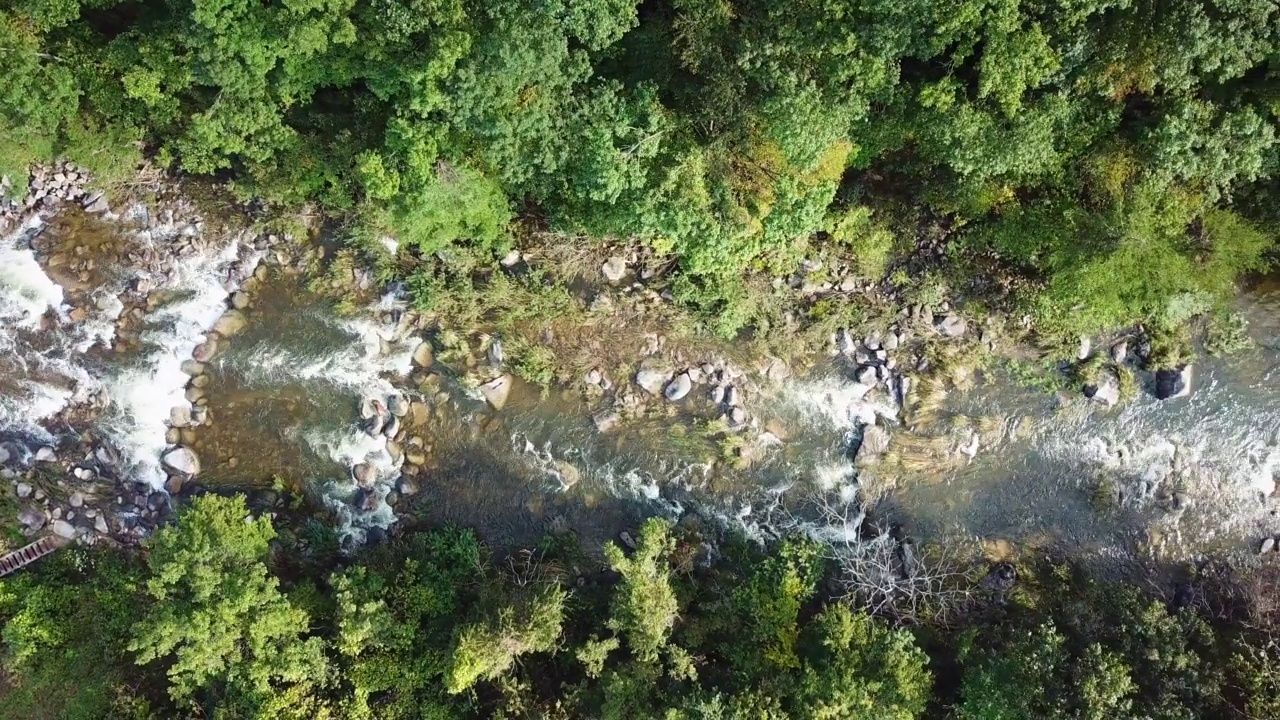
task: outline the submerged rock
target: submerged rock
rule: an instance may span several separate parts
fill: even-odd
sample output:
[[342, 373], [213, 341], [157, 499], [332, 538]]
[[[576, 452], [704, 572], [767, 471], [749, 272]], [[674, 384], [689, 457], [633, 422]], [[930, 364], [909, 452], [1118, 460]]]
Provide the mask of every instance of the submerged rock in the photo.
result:
[[620, 415], [615, 411], [610, 409], [596, 413], [593, 417], [594, 424], [599, 432], [606, 433], [614, 429], [620, 421]]
[[165, 453], [162, 457], [163, 464], [172, 471], [191, 476], [199, 474], [200, 470], [200, 464], [198, 456], [190, 448], [179, 446]]
[[495, 410], [502, 410], [508, 399], [512, 385], [512, 379], [510, 375], [502, 375], [480, 386], [479, 388], [485, 399]]

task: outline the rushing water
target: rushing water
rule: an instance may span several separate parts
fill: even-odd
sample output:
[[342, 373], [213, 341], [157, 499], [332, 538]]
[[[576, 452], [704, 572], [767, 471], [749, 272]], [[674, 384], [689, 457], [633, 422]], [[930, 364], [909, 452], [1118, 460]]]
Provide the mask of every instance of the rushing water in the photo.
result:
[[[414, 366], [412, 353], [429, 333], [413, 325], [395, 292], [352, 316], [341, 315], [289, 273], [272, 271], [255, 290], [246, 325], [207, 366], [208, 382], [193, 397], [183, 365], [227, 307], [229, 296], [252, 271], [261, 253], [243, 236], [146, 216], [139, 208], [133, 225], [85, 221], [33, 222], [0, 243], [0, 434], [44, 443], [85, 423], [111, 440], [137, 480], [161, 488], [166, 478], [159, 458], [174, 439], [172, 408], [203, 404], [210, 422], [178, 434], [202, 458], [201, 484], [212, 487], [266, 487], [276, 477], [302, 482], [329, 505], [350, 541], [362, 542], [370, 529], [420, 521], [469, 523], [500, 542], [530, 542], [550, 528], [570, 527], [591, 540], [609, 537], [644, 515], [694, 510], [759, 535], [798, 527], [835, 541], [857, 537], [864, 511], [924, 538], [1048, 539], [1096, 557], [1181, 556], [1242, 551], [1253, 538], [1280, 531], [1271, 497], [1280, 471], [1280, 286], [1264, 284], [1241, 302], [1258, 347], [1237, 358], [1197, 362], [1191, 396], [1162, 402], [1147, 395], [1109, 411], [1077, 398], [1065, 403], [992, 375], [948, 407], [949, 431], [923, 438], [900, 427], [896, 398], [858, 386], [837, 363], [749, 397], [758, 428], [744, 452], [752, 459], [737, 469], [725, 461], [723, 435], [706, 429], [713, 412], [702, 388], [669, 415], [600, 433], [590, 418], [602, 405], [575, 391], [540, 392], [517, 381], [505, 408], [495, 412], [468, 381], [465, 361], [437, 363], [429, 372]], [[850, 456], [867, 422], [888, 428], [892, 448], [929, 456], [931, 463], [855, 465]], [[398, 444], [364, 431], [360, 405], [399, 395], [413, 405]], [[126, 262], [123, 248], [182, 260], [150, 265]], [[362, 462], [371, 468], [370, 491], [359, 491], [350, 468]], [[90, 269], [67, 261], [87, 253], [98, 261]], [[116, 327], [131, 328], [122, 345]]]

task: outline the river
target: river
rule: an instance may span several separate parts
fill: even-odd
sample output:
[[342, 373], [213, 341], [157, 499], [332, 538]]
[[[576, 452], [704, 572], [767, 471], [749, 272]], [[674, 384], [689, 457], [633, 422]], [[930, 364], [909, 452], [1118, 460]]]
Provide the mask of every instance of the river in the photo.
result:
[[[502, 373], [472, 338], [471, 359], [442, 347], [441, 331], [421, 321], [394, 287], [369, 306], [347, 314], [307, 290], [301, 278], [273, 261], [274, 248], [242, 232], [151, 214], [140, 205], [111, 223], [71, 211], [29, 224], [0, 242], [0, 435], [12, 466], [31, 467], [40, 448], [70, 449], [76, 472], [88, 473], [86, 436], [117, 458], [93, 467], [125, 488], [101, 495], [181, 491], [162, 458], [178, 443], [200, 459], [199, 487], [279, 493], [295, 488], [323, 505], [351, 548], [411, 524], [453, 522], [474, 526], [496, 544], [529, 544], [551, 529], [573, 529], [588, 543], [613, 537], [646, 515], [696, 514], [759, 537], [799, 529], [834, 543], [853, 542], [869, 530], [862, 517], [925, 541], [1049, 544], [1104, 562], [1247, 556], [1263, 536], [1280, 533], [1273, 490], [1280, 475], [1280, 283], [1262, 283], [1238, 301], [1256, 346], [1231, 359], [1198, 359], [1189, 397], [1160, 401], [1145, 393], [1115, 409], [1024, 389], [997, 371], [980, 376], [974, 388], [946, 400], [943, 428], [917, 434], [903, 428], [892, 392], [865, 392], [839, 357], [783, 381], [732, 380], [748, 393], [752, 432], [736, 434], [710, 423], [719, 412], [701, 384], [681, 403], [601, 433], [592, 418], [606, 408], [605, 395], [574, 387], [543, 392], [516, 379], [500, 410], [475, 387], [476, 363]], [[868, 420], [887, 430], [891, 463], [850, 459]], [[370, 400], [393, 405], [394, 432], [369, 432]], [[215, 325], [226, 331], [206, 362], [193, 366]], [[414, 361], [424, 342], [436, 351], [430, 362]], [[707, 367], [714, 374], [738, 373], [729, 367]]]

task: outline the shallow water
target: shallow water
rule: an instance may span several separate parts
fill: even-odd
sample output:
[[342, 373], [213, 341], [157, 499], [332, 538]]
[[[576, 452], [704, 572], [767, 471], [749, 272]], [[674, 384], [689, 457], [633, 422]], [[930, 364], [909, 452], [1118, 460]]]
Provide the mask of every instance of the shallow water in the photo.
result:
[[[343, 316], [286, 272], [273, 271], [254, 293], [247, 324], [208, 365], [202, 393], [211, 422], [182, 434], [202, 459], [201, 485], [218, 488], [270, 488], [275, 477], [301, 482], [329, 505], [350, 542], [359, 543], [370, 528], [449, 521], [475, 526], [498, 543], [530, 543], [552, 528], [572, 528], [588, 542], [611, 537], [645, 515], [696, 511], [759, 536], [800, 528], [836, 542], [857, 537], [863, 513], [922, 539], [962, 538], [1044, 540], [1099, 559], [1188, 558], [1244, 552], [1262, 534], [1280, 532], [1271, 498], [1280, 463], [1280, 284], [1262, 284], [1241, 301], [1258, 347], [1236, 358], [1197, 361], [1191, 397], [1161, 402], [1147, 395], [1110, 411], [1025, 390], [995, 373], [945, 408], [952, 430], [915, 436], [897, 425], [899, 407], [887, 392], [866, 394], [834, 363], [748, 398], [757, 426], [745, 467], [729, 463], [703, 385], [681, 404], [601, 435], [590, 417], [606, 405], [575, 390], [544, 393], [517, 380], [506, 406], [496, 413], [466, 379], [467, 364], [457, 357], [425, 372], [412, 364], [414, 347], [433, 334], [409, 323], [404, 301], [393, 292], [352, 316]], [[107, 436], [127, 460], [132, 478], [159, 488], [171, 407], [188, 405], [183, 364], [226, 308], [229, 295], [256, 264], [258, 253], [236, 233], [201, 233], [183, 261], [165, 269], [138, 270], [98, 246], [159, 249], [193, 234], [191, 228], [142, 217], [142, 228], [81, 221], [29, 227], [0, 244], [0, 434], [41, 442], [86, 428]], [[361, 429], [360, 403], [398, 393], [421, 406], [396, 445]], [[885, 462], [855, 467], [850, 452], [868, 421], [889, 428], [892, 449], [929, 456], [919, 467]], [[86, 278], [50, 265], [75, 245], [102, 256]], [[350, 466], [370, 464], [379, 501], [362, 510]], [[123, 312], [137, 314], [125, 346], [118, 347], [114, 319]], [[397, 499], [401, 474], [408, 474], [418, 492]], [[140, 281], [152, 289], [150, 302], [133, 293]], [[422, 455], [411, 468], [400, 457]]]

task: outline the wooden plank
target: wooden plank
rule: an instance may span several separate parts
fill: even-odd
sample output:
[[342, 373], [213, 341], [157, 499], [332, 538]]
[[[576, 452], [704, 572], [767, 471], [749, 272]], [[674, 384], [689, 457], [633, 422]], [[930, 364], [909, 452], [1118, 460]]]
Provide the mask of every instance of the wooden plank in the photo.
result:
[[9, 574], [56, 550], [62, 545], [61, 538], [46, 536], [0, 558], [0, 577]]

